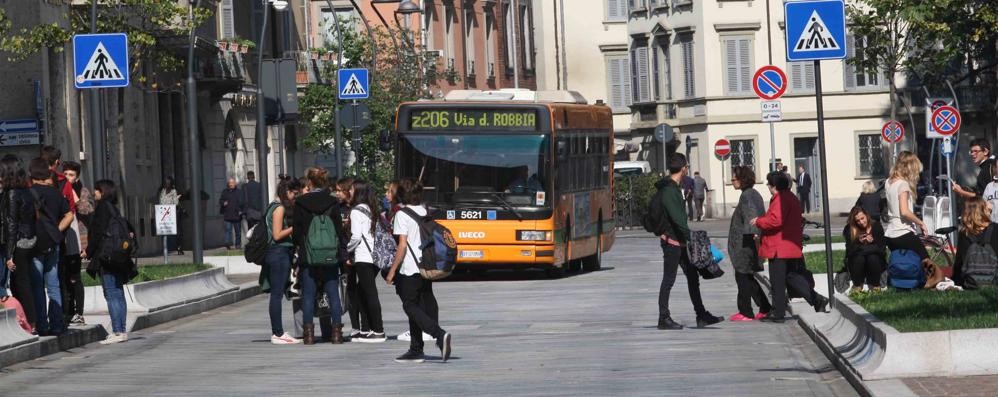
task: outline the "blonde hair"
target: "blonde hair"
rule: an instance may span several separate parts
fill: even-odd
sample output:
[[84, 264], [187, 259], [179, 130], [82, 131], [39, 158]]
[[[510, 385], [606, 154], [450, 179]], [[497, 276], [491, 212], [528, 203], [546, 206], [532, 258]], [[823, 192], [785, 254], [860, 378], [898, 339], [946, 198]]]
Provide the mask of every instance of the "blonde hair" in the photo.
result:
[[872, 181], [868, 180], [868, 181], [864, 182], [861, 189], [861, 192], [867, 194], [871, 194], [876, 192], [876, 186]]
[[969, 235], [978, 235], [984, 232], [984, 231], [990, 223], [991, 212], [988, 208], [988, 202], [978, 196], [966, 200], [964, 204], [964, 210], [961, 219], [961, 231]]
[[890, 179], [902, 179], [908, 183], [912, 200], [917, 197], [917, 183], [920, 175], [923, 169], [923, 165], [916, 155], [909, 151], [902, 151], [898, 156], [890, 174]]

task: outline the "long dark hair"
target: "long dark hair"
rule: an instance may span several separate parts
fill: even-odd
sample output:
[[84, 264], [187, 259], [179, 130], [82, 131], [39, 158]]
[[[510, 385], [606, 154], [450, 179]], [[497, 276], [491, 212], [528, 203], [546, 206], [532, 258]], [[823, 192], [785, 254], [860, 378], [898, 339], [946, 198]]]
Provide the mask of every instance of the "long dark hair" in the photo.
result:
[[291, 191], [300, 191], [303, 189], [303, 185], [296, 179], [286, 179], [288, 180], [283, 180], [278, 184], [277, 191], [278, 200], [285, 210], [285, 217], [292, 217], [294, 209], [293, 203], [287, 198], [287, 193]]
[[15, 157], [5, 157], [1, 163], [0, 161], [0, 185], [2, 185], [4, 190], [17, 189], [24, 189], [30, 187], [30, 179], [26, 171], [20, 165], [19, 160]]
[[353, 182], [352, 186], [354, 190], [354, 194], [351, 197], [351, 205], [355, 207], [361, 204], [366, 204], [369, 208], [371, 223], [371, 233], [374, 234], [380, 211], [379, 201], [377, 196], [367, 181], [358, 179]]
[[164, 190], [168, 192], [171, 190], [175, 190], [175, 184], [174, 180], [172, 176], [166, 176], [163, 180], [159, 190], [162, 192]]
[[101, 197], [99, 200], [103, 202], [107, 202], [113, 205], [117, 205], [118, 201], [118, 192], [114, 182], [110, 180], [105, 179], [95, 182], [94, 190], [101, 192]]

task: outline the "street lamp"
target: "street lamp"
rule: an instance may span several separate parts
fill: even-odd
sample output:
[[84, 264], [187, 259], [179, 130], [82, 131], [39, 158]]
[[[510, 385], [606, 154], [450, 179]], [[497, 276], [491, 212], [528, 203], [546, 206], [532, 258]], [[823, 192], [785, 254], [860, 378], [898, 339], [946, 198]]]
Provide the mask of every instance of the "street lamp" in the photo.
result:
[[268, 202], [270, 197], [268, 186], [269, 180], [267, 164], [267, 137], [265, 111], [265, 103], [262, 84], [263, 76], [263, 67], [262, 67], [264, 48], [266, 42], [265, 37], [268, 15], [269, 5], [273, 5], [274, 9], [279, 12], [285, 10], [288, 6], [288, 2], [284, 0], [261, 0], [263, 8], [263, 15], [260, 32], [260, 38], [257, 46], [258, 50], [258, 72], [256, 84], [257, 86], [257, 115], [256, 136], [257, 166], [261, 188], [262, 197], [257, 198], [262, 203]]

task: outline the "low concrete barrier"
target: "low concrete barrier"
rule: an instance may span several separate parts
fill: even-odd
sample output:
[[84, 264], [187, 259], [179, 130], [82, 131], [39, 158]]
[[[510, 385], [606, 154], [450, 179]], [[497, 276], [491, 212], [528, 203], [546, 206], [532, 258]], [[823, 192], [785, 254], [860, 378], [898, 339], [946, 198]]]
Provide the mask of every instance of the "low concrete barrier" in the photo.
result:
[[23, 330], [18, 323], [16, 317], [16, 313], [14, 309], [0, 309], [0, 351], [18, 347], [38, 340], [38, 337]]
[[225, 276], [224, 269], [220, 268], [214, 268], [208, 270], [165, 280], [144, 282], [131, 285], [135, 301], [150, 312], [160, 311], [171, 307], [206, 299], [239, 289], [236, 285], [231, 284]]
[[225, 269], [225, 274], [231, 275], [238, 274], [259, 274], [260, 270], [260, 266], [255, 264], [246, 262], [245, 257], [241, 256], [212, 256], [204, 257], [204, 263], [208, 264], [214, 267], [219, 267]]

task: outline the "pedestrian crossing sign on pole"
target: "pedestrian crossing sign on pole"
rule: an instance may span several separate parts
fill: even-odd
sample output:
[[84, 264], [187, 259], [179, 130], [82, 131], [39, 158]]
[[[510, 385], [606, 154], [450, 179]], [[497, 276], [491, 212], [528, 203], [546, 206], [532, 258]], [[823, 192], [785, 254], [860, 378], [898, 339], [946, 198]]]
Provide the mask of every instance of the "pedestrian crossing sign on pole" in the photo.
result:
[[368, 69], [362, 68], [357, 68], [353, 69], [341, 69], [337, 71], [338, 77], [338, 95], [339, 99], [347, 100], [366, 99], [369, 97], [369, 78]]
[[846, 29], [844, 0], [809, 0], [807, 1], [791, 1], [785, 3], [785, 9], [787, 61], [802, 61], [832, 59], [842, 59], [846, 57]]
[[77, 89], [127, 87], [129, 83], [128, 39], [125, 33], [111, 33], [109, 34], [92, 34], [74, 35], [73, 40], [74, 62], [74, 82]]

